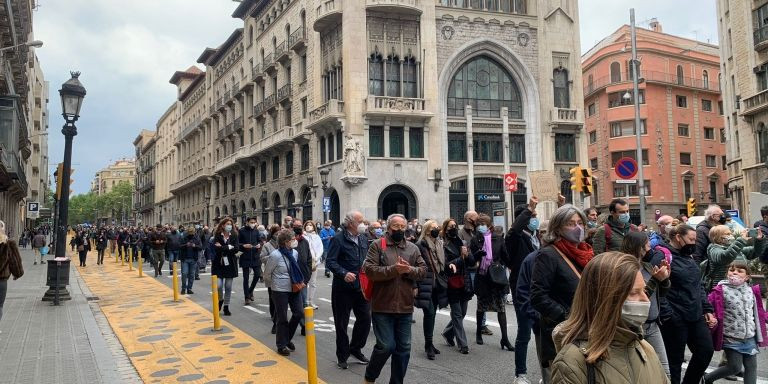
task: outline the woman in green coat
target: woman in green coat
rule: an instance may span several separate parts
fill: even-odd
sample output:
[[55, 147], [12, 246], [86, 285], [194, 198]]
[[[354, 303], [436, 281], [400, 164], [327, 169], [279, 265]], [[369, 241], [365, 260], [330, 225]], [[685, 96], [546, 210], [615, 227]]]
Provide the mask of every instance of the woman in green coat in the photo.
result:
[[707, 260], [702, 263], [702, 269], [703, 283], [707, 292], [710, 292], [715, 285], [721, 280], [724, 279], [730, 263], [737, 259], [742, 259], [751, 260], [761, 255], [766, 245], [766, 241], [761, 231], [757, 230], [756, 238], [751, 238], [747, 229], [742, 230], [739, 237], [734, 237], [730, 229], [724, 225], [718, 225], [711, 228], [709, 233], [710, 243], [707, 249]]

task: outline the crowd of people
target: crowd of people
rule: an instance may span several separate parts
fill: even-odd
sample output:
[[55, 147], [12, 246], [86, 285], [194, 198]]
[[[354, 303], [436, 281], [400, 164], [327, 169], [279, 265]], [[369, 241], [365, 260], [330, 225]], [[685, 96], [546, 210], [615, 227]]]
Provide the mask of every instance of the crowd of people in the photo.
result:
[[[421, 309], [425, 356], [434, 361], [441, 353], [435, 340], [435, 314], [441, 307], [450, 309], [450, 323], [439, 333], [444, 344], [464, 355], [471, 354], [467, 331], [475, 331], [475, 345], [486, 345], [484, 337], [494, 335], [486, 324], [489, 312], [495, 312], [500, 330], [500, 350], [514, 352], [515, 383], [529, 384], [527, 350], [532, 334], [543, 383], [707, 383], [738, 374], [748, 383], [756, 383], [756, 353], [768, 343], [761, 287], [749, 283], [757, 262], [768, 263], [768, 206], [761, 210], [762, 217], [751, 229], [734, 230], [733, 220], [717, 204], [707, 207], [704, 220], [694, 228], [686, 224], [686, 217], [659, 216], [654, 229], [632, 224], [627, 201], [614, 199], [603, 216], [594, 208], [582, 209], [562, 203], [547, 220], [539, 220], [537, 197], [514, 207], [514, 220], [508, 228], [497, 227], [489, 215], [468, 210], [461, 219], [427, 220], [408, 219], [400, 214], [369, 222], [360, 211], [349, 212], [337, 228], [331, 221], [313, 222], [285, 216], [281, 224], [259, 225], [257, 216], [247, 218], [239, 229], [232, 218], [220, 218], [212, 228], [202, 223], [183, 226], [77, 228], [70, 244], [79, 254], [81, 268], [86, 266], [88, 250], [97, 249], [97, 264], [103, 263], [105, 249], [119, 258], [138, 257], [154, 266], [155, 276], [162, 276], [164, 261], [181, 263], [182, 294], [192, 295], [193, 284], [208, 265], [219, 278], [219, 308], [225, 316], [231, 315], [232, 281], [242, 272], [244, 305], [253, 303], [255, 286], [262, 280], [266, 287], [277, 353], [287, 356], [297, 349], [293, 339], [298, 330], [304, 335], [303, 306], [315, 307], [319, 266], [325, 265], [325, 276], [331, 279], [331, 304], [336, 334], [337, 368], [347, 369], [350, 358], [366, 366], [365, 382], [375, 383], [387, 361], [391, 360], [390, 383], [404, 383], [410, 357], [414, 310]], [[22, 273], [1, 254], [13, 248], [0, 241], [0, 284], [12, 274]], [[465, 329], [468, 303], [476, 299], [475, 329]], [[511, 341], [506, 310], [512, 304], [518, 331]], [[715, 350], [725, 351], [719, 368], [705, 375]], [[371, 328], [377, 340], [371, 352], [364, 351]], [[684, 373], [682, 369], [686, 347], [692, 352]], [[356, 318], [350, 336], [348, 329], [352, 314]]]

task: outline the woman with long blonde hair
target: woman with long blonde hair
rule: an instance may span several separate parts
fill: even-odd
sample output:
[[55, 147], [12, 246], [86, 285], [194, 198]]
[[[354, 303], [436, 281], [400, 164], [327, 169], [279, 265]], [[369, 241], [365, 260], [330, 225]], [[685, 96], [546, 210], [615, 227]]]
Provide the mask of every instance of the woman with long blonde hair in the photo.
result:
[[558, 354], [552, 364], [552, 383], [601, 383], [620, 384], [624, 383], [643, 384], [669, 383], [668, 379], [654, 350], [642, 337], [642, 326], [647, 318], [651, 303], [644, 291], [645, 285], [639, 260], [634, 256], [617, 252], [607, 252], [593, 258], [585, 267], [575, 294], [569, 317], [554, 329], [553, 337]]

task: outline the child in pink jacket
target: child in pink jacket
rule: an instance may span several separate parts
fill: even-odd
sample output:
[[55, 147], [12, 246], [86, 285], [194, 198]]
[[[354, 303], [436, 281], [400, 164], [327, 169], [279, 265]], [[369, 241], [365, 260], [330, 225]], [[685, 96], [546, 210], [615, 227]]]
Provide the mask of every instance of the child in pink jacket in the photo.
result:
[[751, 287], [747, 284], [750, 278], [749, 269], [745, 259], [737, 259], [730, 264], [727, 272], [726, 279], [719, 282], [713, 289], [708, 298], [713, 307], [718, 323], [712, 330], [713, 342], [716, 351], [724, 350], [727, 360], [727, 365], [723, 366], [704, 376], [704, 383], [712, 383], [717, 380], [738, 373], [744, 367], [744, 384], [755, 384], [757, 378], [756, 357], [759, 347], [768, 347], [768, 337], [766, 333], [766, 324], [768, 317], [764, 309], [758, 284]]

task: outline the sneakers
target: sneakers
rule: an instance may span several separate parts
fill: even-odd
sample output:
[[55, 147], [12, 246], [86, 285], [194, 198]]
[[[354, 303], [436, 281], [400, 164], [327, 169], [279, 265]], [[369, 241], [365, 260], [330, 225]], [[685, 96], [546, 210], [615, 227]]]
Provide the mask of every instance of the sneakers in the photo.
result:
[[292, 351], [292, 352], [296, 350], [296, 348], [293, 342], [289, 342], [287, 345], [287, 348]]
[[519, 375], [521, 376], [518, 376], [514, 379], [513, 384], [531, 384], [530, 380], [524, 375]]
[[353, 357], [357, 360], [358, 360], [358, 364], [365, 365], [369, 364], [369, 359], [360, 351], [351, 351], [350, 354]]
[[282, 347], [277, 350], [278, 353], [283, 356], [290, 356], [291, 350], [287, 347]]
[[493, 335], [493, 332], [486, 326], [482, 326], [481, 331], [482, 334], [485, 335], [489, 335], [487, 336]]
[[340, 369], [344, 370], [348, 369], [348, 363], [345, 361], [338, 361], [337, 363], [337, 367]]
[[189, 295], [193, 294], [193, 291], [191, 290], [187, 290], [187, 294]]

